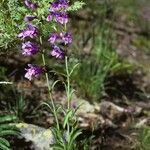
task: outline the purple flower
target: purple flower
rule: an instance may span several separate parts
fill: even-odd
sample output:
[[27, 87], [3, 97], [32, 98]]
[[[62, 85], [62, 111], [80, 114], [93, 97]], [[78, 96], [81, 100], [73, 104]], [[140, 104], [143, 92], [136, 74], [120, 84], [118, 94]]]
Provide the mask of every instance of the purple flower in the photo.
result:
[[55, 12], [54, 16], [56, 17], [56, 21], [61, 24], [66, 24], [68, 21], [68, 15], [64, 12]]
[[52, 21], [53, 17], [52, 13], [51, 15], [50, 13], [46, 19], [48, 21]]
[[50, 13], [47, 18], [46, 20], [48, 21], [52, 21], [53, 18], [56, 18], [56, 22], [57, 22], [61, 24], [66, 24], [68, 21], [68, 15], [64, 12], [50, 12]]
[[42, 74], [43, 70], [42, 67], [32, 64], [28, 64], [28, 68], [25, 68], [26, 72], [25, 77], [26, 78], [30, 80], [33, 78], [31, 77], [38, 77]]
[[50, 54], [55, 57], [58, 58], [62, 59], [63, 57], [64, 59], [64, 51], [62, 49], [55, 45], [53, 45], [52, 48], [53, 48]]
[[28, 15], [24, 17], [24, 21], [28, 22], [33, 20], [37, 17], [33, 16], [30, 16]]
[[53, 32], [49, 34], [49, 38], [48, 41], [52, 44], [54, 44], [57, 39], [59, 39], [59, 34], [57, 32]]
[[40, 48], [38, 44], [28, 41], [24, 43], [22, 43], [22, 54], [26, 56], [31, 56], [35, 54], [39, 51], [39, 47]]
[[36, 27], [30, 24], [28, 24], [25, 29], [21, 30], [21, 31], [18, 35], [18, 37], [23, 39], [27, 37], [31, 37], [32, 38], [36, 36], [37, 36], [38, 30]]
[[38, 4], [36, 3], [34, 3], [30, 0], [25, 0], [24, 2], [27, 7], [31, 9], [35, 9], [38, 8]]
[[71, 34], [66, 32], [62, 32], [61, 34], [60, 32], [60, 36], [65, 44], [70, 44], [72, 42], [72, 38]]
[[55, 32], [53, 32], [49, 34], [49, 38], [48, 41], [52, 44], [53, 44], [58, 40], [60, 40], [64, 43], [66, 44], [64, 45], [69, 44], [72, 42], [72, 37], [70, 33], [64, 32], [59, 33]]
[[55, 1], [51, 3], [50, 2], [51, 6], [50, 5], [49, 10], [50, 12], [54, 12], [58, 11], [62, 9], [67, 9], [68, 8], [68, 4], [66, 0], [57, 0]]
[[52, 21], [52, 19], [56, 16], [57, 12], [50, 12], [46, 20], [48, 21]]

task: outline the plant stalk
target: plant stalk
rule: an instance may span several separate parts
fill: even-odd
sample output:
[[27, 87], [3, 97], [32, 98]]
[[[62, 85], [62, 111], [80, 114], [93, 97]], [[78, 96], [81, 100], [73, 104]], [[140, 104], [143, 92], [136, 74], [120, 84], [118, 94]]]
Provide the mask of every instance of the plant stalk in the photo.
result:
[[[56, 108], [52, 97], [50, 83], [49, 85], [49, 80], [47, 71], [46, 70], [45, 75], [48, 89], [49, 97], [51, 101], [54, 115], [54, 116], [57, 126], [58, 131], [60, 129], [57, 115], [56, 110]], [[45, 55], [44, 56], [44, 51], [43, 49], [42, 56], [43, 65], [46, 66]]]

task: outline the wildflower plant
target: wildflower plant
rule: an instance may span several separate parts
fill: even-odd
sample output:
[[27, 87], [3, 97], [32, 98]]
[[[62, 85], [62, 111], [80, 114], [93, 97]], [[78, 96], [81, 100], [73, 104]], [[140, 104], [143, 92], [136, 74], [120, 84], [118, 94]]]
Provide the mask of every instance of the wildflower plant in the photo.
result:
[[[71, 103], [72, 95], [74, 91], [70, 85], [70, 77], [73, 71], [77, 65], [75, 65], [71, 71], [68, 67], [67, 46], [72, 43], [72, 37], [71, 33], [67, 31], [67, 23], [69, 22], [68, 9], [70, 12], [72, 7], [74, 12], [75, 5], [69, 6], [69, 1], [65, 0], [56, 0], [49, 2], [49, 6], [47, 9], [46, 15], [42, 13], [46, 11], [44, 10], [40, 4], [41, 3], [34, 2], [30, 0], [25, 0], [24, 5], [29, 9], [32, 14], [24, 16], [24, 20], [26, 24], [25, 28], [21, 30], [18, 34], [18, 38], [22, 41], [22, 54], [27, 57], [35, 55], [41, 55], [42, 59], [42, 65], [33, 64], [29, 64], [25, 69], [26, 73], [25, 74], [25, 78], [31, 80], [40, 76], [43, 74], [45, 74], [49, 95], [50, 101], [51, 99], [51, 104], [43, 103], [50, 108], [53, 113], [55, 120], [55, 125], [52, 129], [54, 137], [54, 142], [52, 146], [53, 150], [54, 149], [72, 150], [77, 148], [77, 145], [75, 143], [76, 139], [81, 133], [78, 128], [78, 124], [75, 118], [76, 109], [71, 108]], [[67, 109], [65, 106], [61, 106], [57, 107], [52, 97], [52, 90], [55, 85], [58, 81], [54, 82], [54, 84], [50, 87], [49, 80], [49, 72], [47, 68], [46, 59], [47, 53], [49, 58], [49, 56], [55, 57], [56, 59], [60, 59], [65, 60], [65, 64], [66, 72], [65, 76], [67, 80], [64, 84], [65, 86], [67, 98]], [[50, 27], [49, 36], [42, 35], [44, 33], [42, 32], [44, 25], [48, 27], [48, 23]], [[58, 118], [58, 113], [61, 112], [64, 116], [63, 120], [62, 127], [60, 125], [61, 123]], [[49, 48], [50, 50], [44, 49], [45, 39], [48, 36], [47, 43], [49, 43]], [[82, 8], [83, 3], [78, 2], [77, 8], [79, 8], [79, 3]], [[35, 22], [34, 20], [39, 20]]]

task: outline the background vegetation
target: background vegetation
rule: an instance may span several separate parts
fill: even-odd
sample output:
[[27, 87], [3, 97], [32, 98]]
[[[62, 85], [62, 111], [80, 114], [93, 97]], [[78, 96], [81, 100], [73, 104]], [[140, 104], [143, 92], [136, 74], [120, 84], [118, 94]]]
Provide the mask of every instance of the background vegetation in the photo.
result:
[[[75, 96], [87, 101], [92, 105], [95, 103], [100, 104], [104, 101], [109, 101], [120, 107], [126, 108], [130, 111], [132, 120], [125, 130], [119, 127], [120, 140], [124, 131], [128, 138], [133, 138], [137, 142], [125, 143], [124, 147], [114, 147], [114, 149], [129, 149], [128, 145], [134, 149], [148, 150], [150, 138], [149, 125], [148, 121], [137, 128], [136, 124], [140, 123], [143, 118], [148, 120], [150, 116], [149, 108], [150, 90], [150, 85], [149, 81], [150, 73], [150, 14], [149, 8], [150, 4], [149, 0], [101, 0], [97, 1], [89, 0], [85, 0], [81, 2], [77, 2], [75, 6], [70, 7], [70, 19], [69, 28], [74, 36], [72, 45], [68, 49], [69, 63], [69, 68], [78, 63], [80, 63], [74, 71], [71, 77], [71, 85], [75, 90]], [[26, 58], [21, 56], [20, 51], [20, 43], [17, 37], [17, 33], [26, 25], [22, 21], [25, 15], [32, 13], [24, 7], [23, 1], [15, 0], [3, 0], [0, 3], [0, 148], [9, 149], [10, 145], [7, 139], [11, 139], [11, 135], [18, 135], [18, 131], [14, 128], [13, 123], [24, 122], [39, 125], [47, 128], [51, 125], [45, 121], [45, 118], [49, 118], [47, 109], [41, 106], [41, 102], [47, 101], [47, 91], [44, 85], [45, 81], [42, 77], [31, 82], [27, 81], [24, 77], [24, 68], [28, 62], [39, 62], [41, 58], [37, 57]], [[110, 143], [116, 143], [115, 138], [114, 141], [109, 142], [110, 127], [105, 138], [103, 134], [99, 136], [95, 134], [96, 130], [91, 132], [90, 136], [84, 137], [84, 144], [79, 142], [81, 146], [87, 145], [87, 149], [95, 145], [99, 145], [98, 140], [100, 136], [101, 149], [108, 149], [111, 147]], [[62, 75], [65, 71], [64, 62], [60, 61], [57, 62], [52, 58], [46, 60], [50, 66], [51, 70], [49, 74], [52, 83], [58, 79], [64, 82], [67, 79]], [[42, 20], [35, 19], [34, 24], [41, 25], [43, 36], [47, 42], [47, 33], [55, 28], [56, 24], [42, 24]], [[47, 11], [49, 0], [35, 0], [43, 6], [37, 14], [44, 20], [47, 15]], [[64, 93], [64, 85], [60, 83], [55, 86], [54, 96], [57, 103]], [[1, 81], [5, 81], [12, 82], [12, 84], [2, 84]], [[84, 7], [76, 12], [74, 10], [81, 5]], [[138, 113], [132, 113], [133, 107]], [[74, 4], [75, 0], [70, 0], [71, 4]], [[48, 49], [48, 45], [45, 44], [45, 48]], [[91, 139], [94, 144], [89, 143]], [[100, 131], [106, 130], [104, 127]], [[119, 126], [117, 120], [115, 123]], [[94, 138], [90, 137], [94, 134]]]

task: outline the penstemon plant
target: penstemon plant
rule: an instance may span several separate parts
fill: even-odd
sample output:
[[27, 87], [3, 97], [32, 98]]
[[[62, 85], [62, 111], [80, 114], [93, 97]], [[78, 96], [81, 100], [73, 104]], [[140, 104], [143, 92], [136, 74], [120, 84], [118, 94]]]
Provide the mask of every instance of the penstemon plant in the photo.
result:
[[[73, 109], [71, 106], [72, 95], [74, 91], [71, 87], [70, 82], [70, 77], [77, 65], [76, 65], [70, 70], [68, 66], [68, 62], [67, 51], [67, 45], [72, 44], [72, 36], [70, 32], [67, 32], [67, 24], [69, 20], [68, 11], [73, 11], [77, 9], [81, 8], [84, 3], [80, 2], [75, 2], [73, 6], [69, 6], [69, 1], [65, 0], [55, 0], [49, 3], [48, 13], [47, 17], [41, 17], [40, 12], [41, 6], [37, 3], [30, 0], [25, 0], [24, 3], [27, 8], [32, 12], [32, 15], [26, 15], [24, 19], [26, 25], [24, 29], [19, 32], [18, 37], [23, 41], [22, 46], [22, 54], [25, 56], [31, 56], [41, 54], [42, 60], [42, 65], [32, 64], [28, 64], [28, 68], [25, 68], [26, 73], [25, 74], [25, 78], [31, 80], [35, 77], [39, 77], [40, 75], [45, 74], [49, 94], [49, 98], [52, 104], [44, 103], [46, 105], [50, 108], [55, 118], [55, 122], [54, 126], [52, 130], [54, 137], [54, 141], [50, 148], [57, 150], [77, 150], [76, 138], [81, 134], [81, 130], [79, 130], [77, 120], [75, 116], [75, 113], [77, 109]], [[46, 56], [47, 50], [44, 48], [45, 42], [44, 36], [42, 36], [42, 29], [43, 25], [42, 25], [44, 21], [49, 23], [53, 30], [49, 34], [48, 41], [52, 50], [48, 54], [57, 59], [61, 59], [65, 60], [65, 66], [66, 72], [65, 76], [67, 81], [64, 83], [66, 91], [67, 99], [66, 97], [67, 103], [67, 107], [61, 105], [58, 107], [54, 102], [52, 96], [52, 92], [53, 88], [58, 81], [54, 82], [52, 86], [49, 84], [49, 76], [46, 61]], [[60, 122], [58, 118], [59, 113], [63, 114], [63, 123]], [[35, 25], [33, 25], [34, 20], [38, 20], [38, 23]]]

